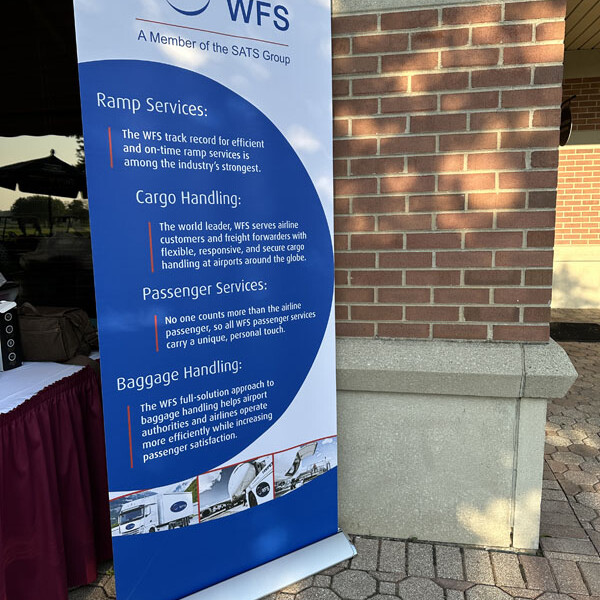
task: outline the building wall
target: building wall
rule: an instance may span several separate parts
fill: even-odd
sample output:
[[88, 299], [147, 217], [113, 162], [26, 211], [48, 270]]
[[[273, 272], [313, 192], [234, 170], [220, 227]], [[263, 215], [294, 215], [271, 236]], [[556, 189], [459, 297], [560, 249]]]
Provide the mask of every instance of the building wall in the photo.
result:
[[565, 79], [563, 86], [563, 96], [566, 100], [574, 95], [577, 97], [570, 102], [573, 122], [573, 139], [577, 140], [577, 132], [598, 132], [596, 144], [568, 145], [560, 149], [560, 159], [557, 202], [556, 245], [581, 245], [600, 244], [600, 77]]
[[[600, 308], [600, 53], [592, 54], [587, 53], [577, 57], [570, 56], [567, 62], [563, 87], [563, 99], [576, 95], [571, 104], [573, 128], [569, 143], [560, 149], [556, 225], [556, 239], [552, 306], [556, 308]], [[585, 72], [580, 70], [583, 65]]]
[[558, 184], [556, 228], [556, 245], [600, 245], [600, 144], [594, 146], [568, 146], [561, 148]]
[[563, 97], [566, 99], [576, 96], [570, 103], [573, 120], [573, 131], [593, 130], [600, 131], [600, 77], [566, 78], [563, 83]]
[[552, 273], [565, 9], [565, 0], [509, 1], [400, 10], [370, 11], [349, 15], [333, 17], [335, 143], [337, 330], [338, 336], [547, 342]]

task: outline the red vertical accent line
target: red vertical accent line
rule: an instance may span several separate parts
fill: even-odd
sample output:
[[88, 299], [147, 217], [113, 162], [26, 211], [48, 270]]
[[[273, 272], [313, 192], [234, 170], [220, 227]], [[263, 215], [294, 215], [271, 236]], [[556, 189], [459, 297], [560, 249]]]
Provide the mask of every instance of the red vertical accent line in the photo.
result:
[[275, 499], [275, 454], [272, 454], [272, 468], [273, 488], [273, 499]]
[[108, 136], [109, 144], [110, 160], [110, 164], [112, 170], [114, 167], [113, 157], [112, 138], [111, 127], [108, 127]]
[[159, 345], [158, 332], [157, 315], [155, 315], [154, 318], [155, 332], [156, 348], [156, 352], [159, 352]]
[[133, 460], [132, 443], [131, 422], [130, 410], [130, 406], [127, 406], [128, 426], [129, 436], [130, 458], [130, 464], [132, 470], [133, 468]]
[[199, 480], [199, 476], [196, 477], [197, 481], [197, 494], [198, 514], [198, 521], [200, 524], [201, 520], [201, 514], [200, 501]]
[[152, 235], [151, 222], [148, 222], [149, 236], [150, 259], [151, 265], [151, 272], [154, 273], [154, 263], [153, 250]]

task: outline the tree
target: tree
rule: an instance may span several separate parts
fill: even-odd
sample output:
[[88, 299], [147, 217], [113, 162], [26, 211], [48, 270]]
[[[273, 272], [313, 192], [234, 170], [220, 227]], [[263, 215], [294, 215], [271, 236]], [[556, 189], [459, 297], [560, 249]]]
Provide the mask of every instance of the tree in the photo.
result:
[[89, 220], [89, 212], [82, 201], [78, 199], [74, 199], [67, 206], [67, 214], [75, 219], [85, 221]]
[[[85, 158], [84, 141], [83, 136], [76, 135], [76, 141], [77, 145], [76, 152], [77, 162], [75, 166], [79, 171], [83, 177], [85, 182], [86, 178], [85, 163]], [[84, 197], [87, 197], [87, 182], [86, 184], [86, 189], [81, 191], [85, 192], [84, 193]]]
[[76, 152], [77, 162], [75, 166], [85, 171], [85, 159], [84, 142], [83, 137], [78, 135], [79, 136], [75, 136], [77, 145]]
[[33, 217], [37, 217], [40, 222], [48, 224], [49, 218], [49, 204], [50, 204], [53, 217], [66, 215], [67, 210], [63, 202], [55, 198], [39, 195], [34, 195], [18, 198], [12, 205], [10, 209], [11, 216], [16, 218]]

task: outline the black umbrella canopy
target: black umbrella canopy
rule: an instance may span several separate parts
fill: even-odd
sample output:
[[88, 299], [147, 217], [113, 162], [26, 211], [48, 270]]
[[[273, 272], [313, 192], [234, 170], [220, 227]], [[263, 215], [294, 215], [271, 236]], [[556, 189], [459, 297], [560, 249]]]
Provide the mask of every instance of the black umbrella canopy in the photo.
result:
[[7, 165], [0, 167], [0, 186], [14, 191], [18, 186], [20, 191], [27, 193], [76, 198], [80, 192], [85, 198], [87, 194], [85, 176], [82, 170], [56, 157], [52, 149], [50, 156]]

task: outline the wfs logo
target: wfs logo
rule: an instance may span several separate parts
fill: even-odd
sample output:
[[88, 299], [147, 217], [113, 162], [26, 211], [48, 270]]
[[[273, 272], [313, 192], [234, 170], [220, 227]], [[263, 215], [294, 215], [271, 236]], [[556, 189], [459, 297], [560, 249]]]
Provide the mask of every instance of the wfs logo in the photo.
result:
[[206, 0], [201, 7], [198, 7], [198, 0], [176, 0], [178, 5], [174, 4], [169, 0], [166, 2], [175, 10], [181, 14], [188, 16], [194, 16], [198, 15], [202, 13], [207, 9], [209, 5], [211, 0]]
[[[290, 28], [289, 13], [287, 8], [280, 4], [275, 6], [270, 2], [262, 0], [226, 0], [230, 18], [234, 22], [242, 21], [247, 24], [254, 23], [260, 26], [271, 24], [280, 31], [286, 31]], [[206, 11], [210, 4], [211, 0], [165, 0], [173, 9], [181, 14], [188, 16], [197, 16]]]
[[183, 501], [179, 501], [170, 506], [170, 510], [173, 512], [180, 512], [184, 510], [187, 506], [187, 502]]

